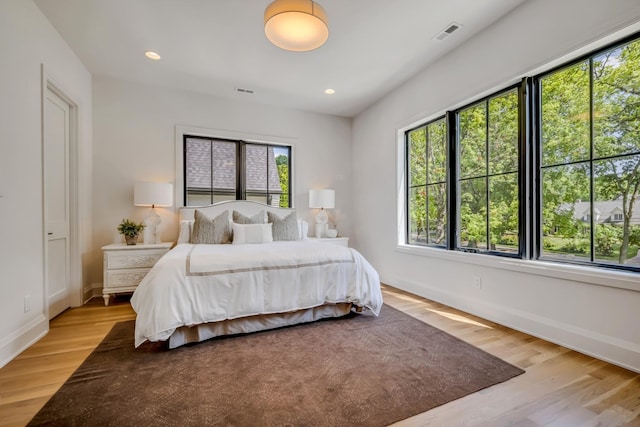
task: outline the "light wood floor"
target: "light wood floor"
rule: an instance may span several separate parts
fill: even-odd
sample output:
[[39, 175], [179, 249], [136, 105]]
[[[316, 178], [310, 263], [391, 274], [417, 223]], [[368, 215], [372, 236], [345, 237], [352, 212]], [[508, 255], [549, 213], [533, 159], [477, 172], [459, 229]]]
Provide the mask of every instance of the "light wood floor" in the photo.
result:
[[[398, 426], [520, 426], [524, 427], [543, 426], [640, 426], [640, 375], [567, 349], [413, 295], [385, 285], [384, 296], [386, 303], [452, 334], [527, 371], [523, 375], [397, 423]], [[121, 298], [105, 308], [100, 297], [81, 307], [68, 310], [53, 320], [49, 334], [0, 370], [0, 426], [22, 426], [28, 422], [99, 343], [115, 322], [136, 318], [126, 298]]]

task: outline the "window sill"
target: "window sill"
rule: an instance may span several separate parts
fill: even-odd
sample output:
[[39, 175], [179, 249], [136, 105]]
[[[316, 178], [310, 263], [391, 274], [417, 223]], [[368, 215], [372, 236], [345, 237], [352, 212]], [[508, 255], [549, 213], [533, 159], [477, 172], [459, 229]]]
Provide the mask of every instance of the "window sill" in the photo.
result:
[[419, 247], [400, 243], [396, 248], [398, 252], [455, 262], [513, 271], [561, 279], [577, 281], [589, 284], [635, 291], [640, 292], [640, 274], [623, 271], [616, 271], [591, 267], [561, 264], [536, 260], [525, 260], [501, 257], [497, 256], [446, 250], [426, 247]]

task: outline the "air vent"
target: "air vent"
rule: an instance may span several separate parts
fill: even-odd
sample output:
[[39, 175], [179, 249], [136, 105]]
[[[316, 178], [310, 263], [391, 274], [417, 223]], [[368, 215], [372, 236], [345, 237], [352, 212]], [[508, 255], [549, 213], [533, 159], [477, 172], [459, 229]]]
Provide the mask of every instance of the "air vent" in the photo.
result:
[[256, 91], [249, 89], [235, 87], [235, 91], [241, 93], [254, 94], [255, 92]]
[[444, 30], [440, 32], [435, 36], [432, 38], [439, 41], [443, 40], [462, 27], [460, 26], [462, 25], [455, 23], [450, 23]]

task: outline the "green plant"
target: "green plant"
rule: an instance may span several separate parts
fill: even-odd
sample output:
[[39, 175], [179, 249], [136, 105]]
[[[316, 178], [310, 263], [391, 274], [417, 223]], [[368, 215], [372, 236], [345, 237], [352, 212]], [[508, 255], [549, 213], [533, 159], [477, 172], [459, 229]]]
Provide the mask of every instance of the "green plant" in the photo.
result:
[[560, 250], [564, 252], [575, 254], [587, 254], [590, 249], [590, 243], [588, 239], [580, 238], [573, 238], [571, 239], [566, 239], [564, 246]]
[[123, 219], [117, 228], [118, 232], [123, 235], [127, 237], [134, 237], [139, 235], [141, 231], [145, 228], [145, 225], [141, 223], [137, 223], [128, 219]]
[[604, 256], [613, 256], [616, 248], [620, 243], [622, 239], [622, 229], [616, 226], [601, 224], [596, 225], [595, 242], [595, 246], [596, 252]]

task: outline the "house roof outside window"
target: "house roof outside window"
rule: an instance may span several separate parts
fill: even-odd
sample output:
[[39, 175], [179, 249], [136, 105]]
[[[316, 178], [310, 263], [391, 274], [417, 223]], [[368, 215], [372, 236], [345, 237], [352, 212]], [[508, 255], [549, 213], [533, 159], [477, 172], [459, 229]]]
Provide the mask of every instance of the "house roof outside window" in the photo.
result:
[[[188, 189], [196, 190], [200, 189], [209, 191], [213, 186], [213, 191], [234, 192], [236, 188], [236, 156], [237, 144], [233, 142], [195, 138], [187, 138], [186, 167], [187, 174], [186, 179]], [[267, 191], [267, 181], [264, 176], [268, 176], [268, 189], [271, 194], [282, 194], [275, 158], [274, 148], [270, 146], [254, 144], [246, 144], [246, 191], [263, 193]]]
[[[619, 215], [623, 215], [622, 204], [622, 199], [615, 199], [617, 200], [603, 201], [595, 201], [594, 204], [595, 222], [599, 224], [606, 223], [621, 223], [622, 219]], [[577, 201], [573, 206], [573, 215], [576, 220], [588, 221], [591, 210], [590, 204], [589, 202]], [[631, 217], [630, 224], [640, 224], [640, 196], [637, 196], [635, 200]]]

